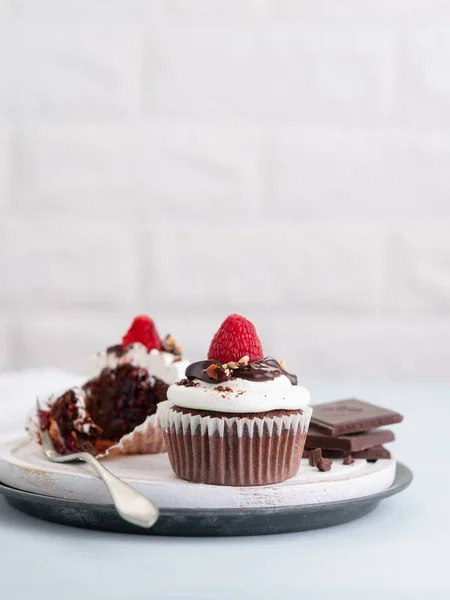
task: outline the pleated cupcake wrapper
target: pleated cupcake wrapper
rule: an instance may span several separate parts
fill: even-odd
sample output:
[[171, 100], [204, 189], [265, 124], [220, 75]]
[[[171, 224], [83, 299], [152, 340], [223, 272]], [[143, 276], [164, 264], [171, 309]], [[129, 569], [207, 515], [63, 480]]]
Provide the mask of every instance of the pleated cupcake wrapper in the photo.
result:
[[[102, 458], [133, 454], [154, 454], [166, 451], [163, 432], [160, 428], [156, 414], [147, 417], [145, 421], [129, 433], [123, 436], [119, 441], [108, 448], [104, 451], [96, 454], [96, 458]], [[29, 413], [26, 420], [26, 430], [31, 440], [40, 443], [40, 433], [39, 420], [35, 410], [32, 409]], [[55, 401], [67, 390], [64, 390], [60, 393], [51, 395], [39, 400], [39, 403], [42, 410], [50, 410]], [[62, 444], [63, 439], [59, 438]]]
[[156, 413], [147, 417], [145, 421], [139, 425], [131, 432], [123, 436], [117, 443], [110, 447], [103, 453], [97, 455], [98, 458], [120, 456], [118, 455], [141, 454], [153, 454], [165, 452], [166, 448], [163, 433], [159, 425]]
[[157, 414], [162, 430], [167, 430], [173, 428], [177, 431], [181, 428], [184, 433], [188, 431], [195, 433], [199, 427], [201, 436], [207, 433], [211, 436], [217, 431], [220, 436], [224, 436], [225, 428], [236, 427], [238, 437], [242, 437], [245, 429], [250, 437], [257, 435], [261, 436], [265, 430], [271, 435], [275, 433], [279, 435], [283, 429], [292, 429], [295, 433], [304, 431], [308, 429], [312, 413], [312, 409], [308, 406], [302, 408], [302, 414], [297, 413], [278, 417], [256, 417], [252, 418], [242, 417], [214, 417], [186, 414], [172, 410], [170, 401], [165, 401], [158, 404]]
[[205, 417], [175, 412], [167, 401], [159, 405], [157, 415], [164, 433], [170, 461], [173, 469], [178, 476], [191, 482], [219, 485], [244, 486], [272, 484], [288, 479], [296, 475], [300, 465], [307, 432], [312, 412], [311, 407], [305, 407], [302, 414], [295, 414], [278, 417], [258, 417], [252, 418], [242, 417]]
[[[29, 437], [32, 441], [40, 443], [40, 429], [39, 418], [35, 407], [32, 407], [28, 412], [25, 423], [25, 429]], [[49, 411], [58, 398], [68, 390], [64, 388], [59, 390], [59, 391], [37, 399], [41, 410], [45, 411]]]

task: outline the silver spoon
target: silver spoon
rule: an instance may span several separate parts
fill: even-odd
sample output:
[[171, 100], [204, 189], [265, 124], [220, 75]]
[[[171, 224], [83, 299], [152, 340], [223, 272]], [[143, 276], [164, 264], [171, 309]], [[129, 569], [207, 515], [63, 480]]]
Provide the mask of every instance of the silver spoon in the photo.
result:
[[[125, 520], [137, 526], [147, 528], [151, 528], [156, 522], [159, 516], [159, 510], [150, 500], [138, 491], [114, 475], [107, 469], [93, 456], [87, 452], [82, 452], [65, 455], [60, 455], [55, 449], [52, 438], [47, 430], [40, 430], [40, 433], [43, 451], [48, 459], [53, 462], [60, 463], [79, 461], [85, 462], [93, 468], [104, 482], [110, 494], [115, 507], [120, 516]], [[40, 410], [39, 404], [37, 401], [38, 415]]]

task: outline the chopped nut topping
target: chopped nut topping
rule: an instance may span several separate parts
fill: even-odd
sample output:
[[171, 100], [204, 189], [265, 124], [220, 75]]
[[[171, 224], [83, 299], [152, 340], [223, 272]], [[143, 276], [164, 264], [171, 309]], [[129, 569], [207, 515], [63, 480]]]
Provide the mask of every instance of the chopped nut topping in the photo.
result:
[[229, 362], [228, 364], [228, 368], [231, 369], [238, 369], [239, 367], [239, 365], [235, 362]]
[[177, 345], [176, 341], [171, 335], [167, 335], [161, 342], [161, 344], [163, 351], [174, 354], [175, 356], [179, 356], [181, 357], [183, 351], [183, 347]]
[[280, 360], [279, 363], [282, 369], [286, 370], [286, 360], [282, 359], [284, 360]]
[[210, 378], [218, 380], [219, 378], [219, 366], [217, 365], [212, 364], [206, 369], [205, 370], [206, 373]]
[[212, 364], [204, 370], [209, 378], [215, 380], [213, 381], [221, 382], [226, 380], [230, 374], [230, 370], [220, 365]]
[[238, 361], [239, 365], [243, 366], [247, 366], [249, 362], [249, 355], [248, 357], [247, 355], [243, 357]]

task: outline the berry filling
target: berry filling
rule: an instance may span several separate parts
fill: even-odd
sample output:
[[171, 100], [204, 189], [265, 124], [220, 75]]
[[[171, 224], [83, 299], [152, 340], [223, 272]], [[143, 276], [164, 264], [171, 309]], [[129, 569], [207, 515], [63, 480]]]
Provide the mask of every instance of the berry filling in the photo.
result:
[[[50, 410], [40, 410], [38, 415], [39, 419], [40, 428], [49, 431], [57, 451], [63, 454], [92, 449], [91, 443], [100, 435], [101, 431], [93, 422], [91, 418], [87, 413], [84, 406], [84, 399], [76, 394], [74, 390], [69, 390], [56, 400]], [[53, 427], [51, 423], [56, 423], [58, 427]]]

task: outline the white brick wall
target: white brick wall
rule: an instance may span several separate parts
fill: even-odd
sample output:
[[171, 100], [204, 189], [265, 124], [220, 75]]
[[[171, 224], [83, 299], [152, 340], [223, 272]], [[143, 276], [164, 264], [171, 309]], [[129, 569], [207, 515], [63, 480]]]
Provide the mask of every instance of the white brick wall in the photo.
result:
[[73, 24], [68, 20], [61, 25], [47, 19], [16, 19], [12, 50], [14, 54], [14, 68], [11, 76], [16, 96], [13, 103], [13, 113], [25, 118], [59, 120], [82, 119], [92, 121], [136, 115], [140, 108], [140, 81], [142, 66], [142, 49], [141, 36], [135, 27], [99, 24]]
[[227, 313], [238, 310], [255, 320], [268, 353], [285, 359], [301, 376], [341, 379], [450, 379], [450, 233], [450, 3], [446, 0], [190, 0], [0, 0], [0, 367], [52, 365], [82, 370], [89, 353], [118, 340], [136, 312], [148, 312], [156, 318], [161, 333], [172, 332], [193, 359], [203, 356], [212, 334]]
[[444, 125], [450, 125], [450, 113], [448, 103], [450, 92], [450, 80], [448, 76], [448, 67], [450, 60], [449, 26], [433, 26], [414, 28], [400, 33], [398, 39], [398, 66], [396, 117], [407, 126], [415, 127], [424, 125], [433, 126], [439, 129]]
[[22, 172], [16, 206], [19, 210], [62, 215], [69, 213], [87, 216], [94, 214], [120, 215], [138, 223], [140, 218], [154, 219], [163, 216], [175, 218], [174, 211], [185, 211], [179, 216], [182, 223], [186, 213], [206, 217], [212, 202], [228, 206], [228, 210], [241, 210], [245, 214], [258, 213], [262, 175], [261, 142], [257, 134], [239, 127], [209, 126], [203, 124], [146, 122], [138, 124], [45, 124], [24, 126], [18, 134], [18, 159]]
[[0, 364], [4, 366], [12, 363], [14, 359], [14, 355], [12, 345], [12, 331], [9, 318], [6, 314], [0, 313]]
[[410, 131], [379, 130], [375, 131], [360, 130], [308, 129], [293, 127], [286, 127], [275, 130], [269, 152], [271, 157], [271, 179], [268, 189], [269, 199], [276, 213], [283, 209], [289, 215], [300, 219], [306, 217], [324, 218], [328, 215], [337, 219], [374, 218], [387, 222], [392, 219], [431, 218], [447, 217], [450, 212], [450, 139], [448, 134]]
[[[367, 379], [376, 380], [381, 378], [417, 381], [423, 378], [436, 379], [445, 379], [448, 368], [448, 358], [450, 351], [450, 319], [416, 319], [376, 318], [369, 321], [362, 319], [297, 318], [290, 316], [277, 320], [273, 333], [273, 347], [278, 356], [284, 355], [289, 366], [294, 365], [299, 376], [322, 378], [356, 380]], [[290, 345], [286, 346], [285, 339], [291, 339]]]
[[[66, 20], [78, 19], [89, 22], [90, 21], [101, 22], [128, 19], [136, 20], [142, 17], [143, 13], [143, 2], [139, 0], [34, 0], [10, 0], [18, 14], [30, 17], [35, 17], [52, 18], [57, 17]], [[160, 0], [153, 0], [147, 4], [154, 5], [161, 4]]]
[[79, 372], [83, 372], [87, 364], [87, 357], [91, 356], [93, 346], [103, 348], [111, 344], [115, 332], [120, 332], [123, 328], [123, 318], [118, 317], [112, 312], [105, 315], [101, 312], [96, 313], [82, 312], [67, 309], [57, 310], [28, 311], [25, 315], [15, 319], [11, 325], [17, 344], [18, 350], [15, 357], [15, 366], [24, 367], [31, 365], [45, 367], [51, 366], [65, 368], [72, 365], [76, 365]]
[[15, 310], [80, 308], [100, 310], [118, 308], [127, 309], [135, 304], [137, 286], [137, 248], [132, 234], [117, 226], [104, 225], [99, 229], [94, 223], [71, 221], [60, 222], [53, 220], [37, 218], [33, 219], [6, 219], [0, 229], [0, 263], [3, 275], [0, 291], [0, 303]]
[[377, 123], [384, 118], [390, 102], [392, 50], [392, 40], [389, 31], [351, 28], [305, 28], [301, 24], [293, 25], [257, 27], [252, 25], [171, 26], [152, 33], [148, 39], [144, 72], [144, 110], [164, 115], [222, 118], [267, 119], [294, 119], [301, 122], [360, 123]]
[[11, 140], [12, 138], [10, 129], [7, 125], [0, 122], [0, 219], [2, 214], [2, 208], [8, 203], [10, 192], [10, 184], [11, 158], [12, 160], [11, 151]]
[[444, 224], [433, 226], [429, 224], [398, 228], [392, 233], [391, 248], [391, 260], [388, 269], [389, 277], [386, 292], [387, 305], [400, 315], [422, 314], [429, 315], [448, 315], [450, 304], [450, 240], [448, 224]]
[[166, 246], [163, 252], [157, 252], [165, 243], [167, 232], [156, 228], [148, 234], [150, 251], [145, 258], [146, 267], [143, 287], [148, 305], [153, 302], [176, 309], [217, 307], [225, 312], [232, 306], [248, 313], [253, 309], [265, 309], [274, 312], [295, 308], [298, 312], [306, 311], [313, 314], [354, 313], [374, 314], [380, 303], [384, 257], [381, 231], [369, 227], [363, 233], [350, 227], [289, 225], [285, 223], [255, 224], [250, 217], [243, 226], [229, 219], [226, 225], [212, 224], [208, 227], [195, 225], [170, 228], [170, 236], [178, 242]]
[[9, 51], [11, 42], [12, 27], [7, 16], [8, 12], [7, 5], [5, 1], [0, 0], [0, 115], [0, 124], [4, 121], [8, 114], [10, 106], [9, 105], [10, 99], [9, 95], [10, 91], [10, 83], [11, 67]]
[[378, 0], [374, 2], [367, 0], [317, 0], [313, 3], [309, 0], [267, 0], [269, 14], [285, 20], [297, 19], [306, 22], [331, 23], [340, 25], [349, 23], [353, 25], [364, 24], [376, 25], [383, 24], [401, 26], [419, 23], [441, 23], [450, 17], [450, 6], [447, 0], [399, 0]]

